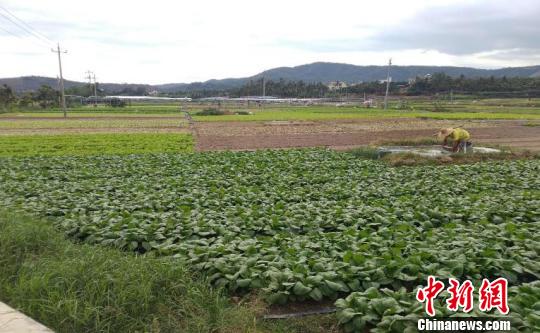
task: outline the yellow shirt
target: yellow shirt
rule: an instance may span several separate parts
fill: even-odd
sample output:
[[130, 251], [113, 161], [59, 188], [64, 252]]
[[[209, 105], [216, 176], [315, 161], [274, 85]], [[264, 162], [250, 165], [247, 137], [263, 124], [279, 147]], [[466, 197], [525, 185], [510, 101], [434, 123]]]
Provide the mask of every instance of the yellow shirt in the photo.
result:
[[465, 130], [460, 128], [456, 128], [449, 136], [452, 140], [456, 141], [461, 140], [468, 140], [470, 137], [470, 133]]

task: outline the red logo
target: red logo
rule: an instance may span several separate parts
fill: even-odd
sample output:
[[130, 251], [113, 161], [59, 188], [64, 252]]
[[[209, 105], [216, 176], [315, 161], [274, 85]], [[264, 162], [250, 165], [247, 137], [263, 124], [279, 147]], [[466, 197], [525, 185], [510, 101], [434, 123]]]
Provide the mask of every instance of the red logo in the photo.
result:
[[483, 279], [482, 284], [479, 291], [479, 302], [480, 300], [479, 309], [485, 312], [489, 311], [494, 308], [498, 309], [501, 314], [507, 314], [509, 311], [507, 296], [508, 283], [505, 278], [499, 278], [490, 283], [487, 279]]
[[471, 281], [467, 280], [460, 286], [460, 284], [458, 280], [451, 278], [449, 280], [451, 286], [446, 290], [450, 293], [451, 297], [446, 301], [448, 309], [452, 311], [458, 311], [459, 307], [463, 307], [463, 312], [468, 313], [473, 309], [473, 295], [474, 287]]
[[[502, 314], [508, 314], [509, 310], [507, 293], [508, 289], [508, 281], [504, 278], [498, 278], [492, 282], [484, 278], [479, 291], [479, 311], [487, 312], [495, 308]], [[458, 311], [461, 307], [463, 312], [468, 313], [473, 309], [474, 298], [473, 300], [474, 287], [471, 281], [467, 279], [462, 285], [457, 279], [449, 278], [450, 285], [447, 290], [450, 296], [446, 301], [447, 308], [452, 311]], [[416, 298], [420, 303], [426, 303], [426, 313], [430, 316], [435, 316], [434, 299], [444, 290], [445, 286], [443, 282], [439, 281], [433, 276], [428, 276], [428, 286], [417, 290]]]
[[428, 280], [428, 286], [425, 288], [421, 288], [417, 291], [416, 298], [419, 302], [426, 302], [426, 311], [429, 316], [435, 316], [435, 311], [433, 301], [437, 296], [444, 288], [444, 283], [440, 281], [436, 281], [435, 277], [429, 275]]

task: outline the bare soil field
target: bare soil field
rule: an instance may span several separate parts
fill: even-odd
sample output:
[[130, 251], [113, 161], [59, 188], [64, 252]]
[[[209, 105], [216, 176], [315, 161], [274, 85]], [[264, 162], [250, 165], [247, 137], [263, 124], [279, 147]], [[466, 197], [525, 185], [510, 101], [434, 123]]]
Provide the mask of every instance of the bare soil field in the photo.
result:
[[343, 149], [389, 141], [407, 140], [430, 137], [440, 128], [462, 126], [470, 131], [474, 142], [494, 144], [540, 151], [540, 128], [524, 126], [524, 121], [498, 121], [482, 120], [462, 121], [406, 119], [373, 120], [357, 119], [359, 120], [303, 122], [299, 121], [291, 122], [283, 121], [261, 122], [226, 122], [196, 123], [194, 127], [198, 150], [246, 150], [266, 148], [327, 147]]

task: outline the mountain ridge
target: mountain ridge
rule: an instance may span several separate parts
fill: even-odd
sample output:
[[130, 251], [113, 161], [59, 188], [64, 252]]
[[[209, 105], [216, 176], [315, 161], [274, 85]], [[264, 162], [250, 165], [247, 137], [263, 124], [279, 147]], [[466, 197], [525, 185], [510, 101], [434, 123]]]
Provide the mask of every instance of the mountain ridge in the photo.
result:
[[[361, 66], [341, 63], [321, 62], [310, 63], [292, 67], [279, 67], [267, 70], [249, 77], [237, 78], [213, 79], [201, 82], [183, 83], [169, 83], [153, 85], [147, 84], [113, 83], [100, 83], [100, 87], [109, 93], [117, 92], [127, 88], [141, 88], [148, 92], [154, 90], [163, 93], [185, 92], [205, 90], [221, 91], [239, 87], [251, 80], [256, 80], [264, 77], [268, 80], [278, 80], [282, 79], [291, 81], [320, 82], [327, 83], [333, 81], [341, 81], [349, 83], [367, 82], [386, 79], [387, 66]], [[540, 77], [540, 65], [535, 66], [515, 67], [508, 67], [496, 69], [481, 69], [469, 67], [445, 66], [391, 66], [391, 76], [394, 81], [406, 81], [411, 78], [441, 72], [454, 77], [462, 75], [469, 77]], [[35, 76], [24, 76], [11, 78], [0, 78], [0, 84], [6, 84], [13, 88], [16, 92], [35, 91], [43, 84], [54, 87], [58, 87], [58, 80], [54, 78]], [[85, 82], [66, 80], [64, 82], [66, 88], [85, 85]]]

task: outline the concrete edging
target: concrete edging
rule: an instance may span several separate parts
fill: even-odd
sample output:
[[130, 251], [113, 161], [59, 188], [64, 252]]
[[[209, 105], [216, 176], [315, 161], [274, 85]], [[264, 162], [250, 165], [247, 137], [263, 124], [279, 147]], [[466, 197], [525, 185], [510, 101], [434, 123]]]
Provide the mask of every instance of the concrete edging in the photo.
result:
[[41, 324], [20, 312], [1, 302], [0, 303], [0, 333], [54, 333], [53, 331]]

